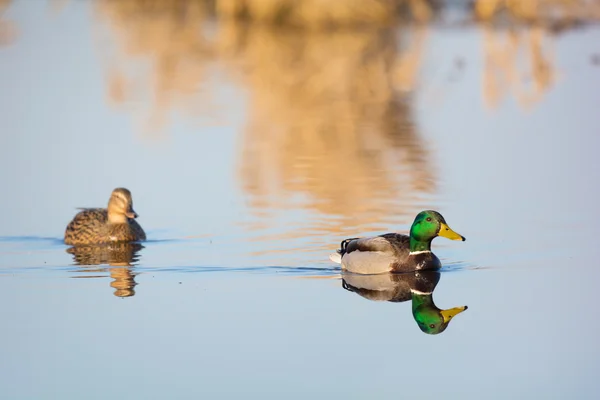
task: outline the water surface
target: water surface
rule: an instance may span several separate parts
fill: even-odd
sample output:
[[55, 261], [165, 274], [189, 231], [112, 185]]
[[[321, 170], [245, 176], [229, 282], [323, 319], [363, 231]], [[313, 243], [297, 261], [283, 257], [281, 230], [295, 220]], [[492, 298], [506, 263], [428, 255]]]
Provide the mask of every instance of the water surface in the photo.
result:
[[[600, 89], [600, 68], [591, 61], [599, 49], [600, 30], [592, 25], [556, 34], [539, 28], [498, 29], [482, 26], [407, 25], [391, 29], [304, 33], [219, 23], [189, 11], [185, 21], [170, 13], [129, 13], [115, 2], [73, 2], [58, 10], [26, 1], [14, 1], [1, 17], [15, 26], [15, 37], [0, 47], [0, 177], [4, 194], [0, 201], [0, 359], [0, 398], [12, 399], [132, 397], [291, 398], [531, 398], [597, 398], [600, 392], [595, 373], [600, 367], [594, 308], [598, 302], [597, 236], [600, 198], [596, 171], [600, 170], [597, 100]], [[465, 243], [436, 239], [433, 245], [444, 265], [432, 298], [440, 309], [469, 305], [438, 335], [423, 334], [412, 315], [411, 301], [374, 301], [344, 288], [338, 267], [327, 258], [344, 237], [406, 230], [421, 209], [439, 209], [451, 227], [468, 239]], [[149, 240], [140, 247], [72, 253], [62, 242], [64, 229], [79, 207], [105, 206], [113, 187], [129, 187]]]

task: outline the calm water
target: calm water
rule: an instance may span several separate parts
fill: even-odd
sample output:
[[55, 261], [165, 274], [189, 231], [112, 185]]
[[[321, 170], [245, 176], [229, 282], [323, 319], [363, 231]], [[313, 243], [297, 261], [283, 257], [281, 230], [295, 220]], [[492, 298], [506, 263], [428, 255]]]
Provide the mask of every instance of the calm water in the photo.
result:
[[[600, 68], [592, 62], [600, 47], [600, 29], [589, 26], [555, 35], [542, 30], [499, 31], [480, 27], [404, 27], [391, 31], [291, 32], [217, 24], [192, 11], [184, 21], [174, 13], [136, 13], [114, 2], [41, 3], [23, 0], [11, 3], [0, 18], [4, 38], [0, 50], [0, 223], [0, 399], [213, 398], [450, 398], [454, 399], [559, 398], [594, 399], [600, 397], [598, 323], [598, 205]], [[468, 239], [465, 243], [436, 239], [433, 246], [445, 265], [440, 276], [373, 280], [344, 279], [327, 257], [344, 237], [407, 230], [418, 210], [439, 209], [451, 227]], [[140, 247], [71, 254], [62, 242], [64, 228], [79, 207], [104, 206], [113, 187], [129, 187], [149, 240]], [[437, 308], [468, 307], [439, 335], [424, 335], [412, 314], [410, 290], [432, 290]]]

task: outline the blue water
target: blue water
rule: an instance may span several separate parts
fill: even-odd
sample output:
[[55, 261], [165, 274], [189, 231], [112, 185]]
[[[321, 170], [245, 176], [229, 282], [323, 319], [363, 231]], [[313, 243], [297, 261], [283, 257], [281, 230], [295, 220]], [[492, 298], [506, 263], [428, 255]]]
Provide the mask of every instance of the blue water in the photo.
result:
[[[600, 69], [589, 60], [598, 50], [600, 30], [593, 26], [553, 35], [541, 30], [542, 69], [529, 69], [538, 30], [519, 29], [515, 34], [518, 51], [509, 57], [509, 32], [474, 26], [452, 29], [446, 27], [398, 28], [392, 35], [399, 43], [367, 31], [296, 36], [257, 29], [246, 32], [209, 22], [204, 42], [192, 33], [201, 20], [145, 15], [134, 18], [109, 2], [72, 2], [57, 10], [24, 0], [12, 2], [0, 18], [16, 26], [16, 36], [0, 48], [0, 317], [0, 399], [213, 398], [449, 398], [453, 399], [560, 398], [594, 399], [599, 397], [600, 346], [597, 338], [598, 224], [600, 197], [597, 174], [600, 169], [597, 100], [600, 89]], [[444, 265], [432, 298], [440, 309], [468, 305], [439, 335], [423, 334], [412, 317], [411, 302], [372, 301], [343, 288], [339, 267], [328, 259], [343, 238], [394, 231], [407, 232], [417, 211], [439, 209], [451, 227], [468, 239], [463, 243], [437, 238], [432, 246]], [[113, 188], [128, 187], [149, 240], [124, 259], [103, 260], [97, 265], [80, 265], [62, 242], [65, 227], [79, 207], [104, 207]], [[402, 56], [416, 62], [416, 77], [405, 81], [403, 63], [376, 62]], [[378, 70], [392, 64], [400, 69]]]

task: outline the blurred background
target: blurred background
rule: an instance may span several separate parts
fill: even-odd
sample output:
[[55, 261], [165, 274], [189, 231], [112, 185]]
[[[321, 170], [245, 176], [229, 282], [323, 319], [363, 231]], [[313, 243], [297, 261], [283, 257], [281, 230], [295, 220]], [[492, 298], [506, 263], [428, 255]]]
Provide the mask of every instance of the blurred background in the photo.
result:
[[[88, 397], [95, 380], [83, 370], [111, 366], [113, 374], [149, 382], [135, 387], [117, 382], [94, 395], [104, 399], [112, 389], [128, 395], [247, 394], [368, 398], [402, 397], [501, 398], [537, 395], [597, 399], [600, 388], [593, 378], [600, 352], [589, 310], [596, 302], [598, 211], [600, 52], [600, 2], [595, 0], [39, 0], [0, 0], [0, 266], [0, 316], [10, 328], [0, 336], [0, 343], [14, 343], [3, 350], [2, 398]], [[435, 298], [440, 307], [469, 306], [436, 341], [416, 329], [409, 305], [373, 302], [342, 290], [338, 267], [327, 259], [343, 238], [408, 230], [416, 214], [423, 209], [439, 210], [452, 228], [468, 238], [465, 244], [438, 239], [432, 245], [444, 265]], [[64, 229], [79, 207], [106, 207], [112, 188], [128, 187], [149, 240], [143, 246], [73, 250], [62, 244]], [[110, 340], [89, 346], [85, 338], [98, 334]], [[342, 377], [353, 377], [348, 365], [363, 379], [340, 385]], [[414, 344], [408, 349], [390, 345], [401, 338]], [[43, 376], [35, 386], [25, 384], [37, 374]], [[389, 385], [406, 377], [407, 388]], [[85, 353], [84, 369], [75, 367]]]

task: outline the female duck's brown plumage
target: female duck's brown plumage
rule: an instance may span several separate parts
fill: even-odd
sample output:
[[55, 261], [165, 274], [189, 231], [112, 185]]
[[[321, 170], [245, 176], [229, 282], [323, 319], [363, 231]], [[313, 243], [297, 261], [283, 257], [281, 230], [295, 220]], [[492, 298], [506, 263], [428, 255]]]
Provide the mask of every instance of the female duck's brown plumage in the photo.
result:
[[117, 188], [112, 192], [107, 209], [98, 208], [90, 209], [84, 209], [76, 215], [66, 228], [64, 243], [69, 245], [92, 244], [97, 244], [113, 242], [127, 242], [145, 240], [146, 236], [142, 228], [135, 220], [138, 216], [133, 209], [132, 199], [130, 191], [124, 188]]

